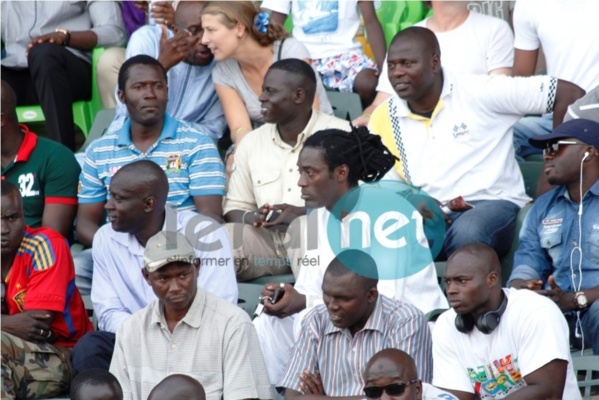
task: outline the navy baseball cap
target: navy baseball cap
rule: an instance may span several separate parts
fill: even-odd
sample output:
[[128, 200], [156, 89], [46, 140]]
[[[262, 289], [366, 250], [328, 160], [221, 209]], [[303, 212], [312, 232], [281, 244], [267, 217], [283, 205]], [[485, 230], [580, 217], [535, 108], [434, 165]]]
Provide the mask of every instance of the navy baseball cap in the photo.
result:
[[575, 138], [586, 144], [593, 146], [599, 150], [599, 123], [585, 119], [574, 119], [563, 123], [553, 130], [553, 132], [547, 135], [536, 136], [529, 139], [529, 143], [536, 148], [545, 148], [548, 143], [554, 142], [559, 139], [568, 138]]

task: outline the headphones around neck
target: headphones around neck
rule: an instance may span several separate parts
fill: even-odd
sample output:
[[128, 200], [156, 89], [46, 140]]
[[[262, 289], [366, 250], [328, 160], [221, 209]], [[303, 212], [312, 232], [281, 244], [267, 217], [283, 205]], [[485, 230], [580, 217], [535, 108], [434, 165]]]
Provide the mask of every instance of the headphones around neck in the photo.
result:
[[499, 324], [501, 316], [506, 311], [508, 298], [502, 291], [503, 299], [501, 304], [498, 310], [484, 312], [474, 321], [471, 313], [463, 314], [457, 314], [455, 320], [455, 325], [457, 330], [462, 333], [467, 334], [471, 332], [475, 325], [483, 334], [490, 334], [496, 329]]

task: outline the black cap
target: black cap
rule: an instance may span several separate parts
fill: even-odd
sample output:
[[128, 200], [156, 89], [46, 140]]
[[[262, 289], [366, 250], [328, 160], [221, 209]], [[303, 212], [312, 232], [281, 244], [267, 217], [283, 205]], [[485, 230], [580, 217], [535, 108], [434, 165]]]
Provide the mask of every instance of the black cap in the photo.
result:
[[536, 148], [545, 148], [548, 143], [553, 142], [559, 139], [568, 138], [575, 138], [586, 144], [593, 146], [599, 150], [599, 123], [585, 119], [573, 119], [562, 124], [555, 128], [551, 134], [533, 137], [529, 139], [529, 143]]

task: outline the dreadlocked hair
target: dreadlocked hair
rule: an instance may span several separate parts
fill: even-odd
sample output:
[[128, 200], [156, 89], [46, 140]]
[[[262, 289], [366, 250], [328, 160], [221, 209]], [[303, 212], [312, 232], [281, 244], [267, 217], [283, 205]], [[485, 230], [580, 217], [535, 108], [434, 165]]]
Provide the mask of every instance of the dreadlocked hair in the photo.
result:
[[380, 136], [371, 134], [367, 127], [355, 127], [352, 124], [350, 132], [337, 129], [327, 129], [318, 131], [309, 137], [304, 144], [304, 147], [310, 147], [320, 149], [331, 173], [336, 167], [346, 164], [349, 168], [348, 183], [353, 186], [357, 185], [358, 181], [371, 182], [380, 180], [394, 165], [397, 159], [382, 142]]

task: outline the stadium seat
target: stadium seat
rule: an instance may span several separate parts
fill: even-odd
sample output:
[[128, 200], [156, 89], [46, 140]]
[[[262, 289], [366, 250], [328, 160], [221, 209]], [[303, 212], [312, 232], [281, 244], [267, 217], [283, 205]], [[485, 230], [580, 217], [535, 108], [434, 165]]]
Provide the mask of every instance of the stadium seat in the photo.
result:
[[264, 286], [250, 283], [238, 283], [238, 306], [248, 313], [250, 319], [253, 319], [253, 315], [259, 303], [259, 296], [261, 295], [262, 287]]
[[536, 196], [539, 179], [542, 173], [544, 163], [541, 161], [526, 161], [522, 162], [519, 162], [519, 166], [523, 175], [526, 194], [534, 200], [537, 196]]
[[[85, 136], [87, 136], [92, 126], [96, 113], [102, 109], [102, 105], [97, 85], [96, 76], [96, 68], [99, 58], [105, 49], [101, 47], [93, 49], [92, 56], [92, 95], [90, 100], [86, 101], [80, 101], [74, 102], [72, 106], [73, 110], [73, 114], [74, 124], [79, 127]], [[29, 106], [20, 106], [16, 107], [16, 112], [20, 123], [45, 122], [45, 117], [40, 105], [31, 105]]]
[[360, 116], [363, 110], [359, 94], [353, 93], [343, 93], [335, 91], [331, 91], [327, 90], [327, 96], [330, 102], [336, 117], [350, 121]]
[[[596, 395], [599, 394], [599, 355], [586, 356], [574, 357], [572, 360], [573, 366], [578, 382], [578, 386], [581, 390], [582, 394], [586, 398], [592, 394]], [[595, 379], [592, 378], [595, 373]]]
[[265, 276], [248, 281], [243, 283], [256, 284], [262, 286], [267, 283], [271, 282], [276, 283], [288, 283], [293, 285], [295, 282], [295, 276], [292, 274], [287, 274], [283, 275]]
[[525, 218], [527, 214], [530, 209], [531, 205], [526, 205], [521, 208], [517, 216], [515, 227], [515, 231], [510, 252], [505, 255], [500, 259], [502, 270], [502, 282], [505, 287], [509, 278], [513, 269], [514, 255], [517, 250], [519, 246], [519, 234], [523, 224]]
[[96, 115], [86, 140], [82, 146], [78, 151], [78, 153], [84, 153], [88, 146], [95, 140], [103, 135], [107, 130], [114, 118], [116, 114], [115, 109], [103, 109], [98, 111]]
[[377, 16], [381, 24], [385, 38], [387, 49], [394, 35], [399, 31], [415, 24], [423, 19], [426, 11], [422, 1], [377, 1], [375, 5]]

